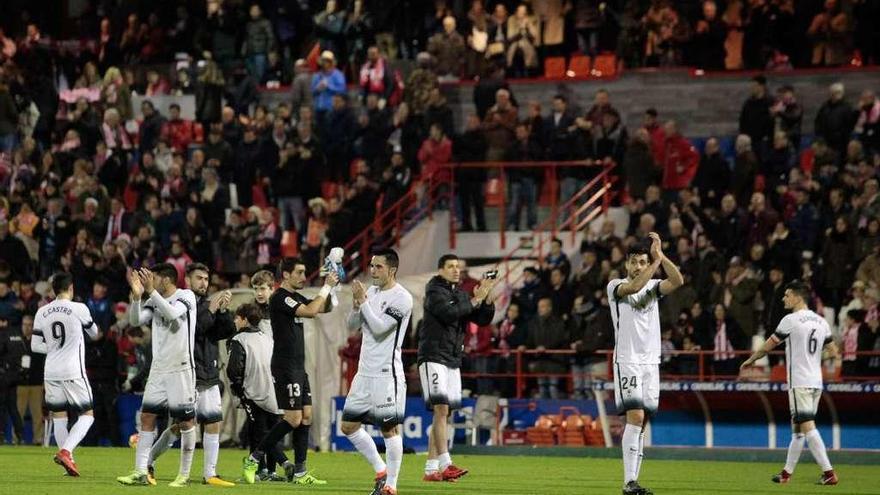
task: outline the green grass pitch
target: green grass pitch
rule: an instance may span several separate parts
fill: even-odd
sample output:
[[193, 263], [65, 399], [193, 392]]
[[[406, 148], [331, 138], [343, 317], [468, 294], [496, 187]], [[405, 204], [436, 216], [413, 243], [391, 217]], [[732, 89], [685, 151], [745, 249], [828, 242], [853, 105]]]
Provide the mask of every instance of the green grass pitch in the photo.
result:
[[[425, 455], [405, 455], [398, 490], [401, 495], [430, 494], [530, 495], [621, 494], [621, 460], [610, 459], [532, 456], [516, 457], [511, 456], [453, 455], [456, 463], [472, 471], [458, 483], [423, 483], [421, 479]], [[841, 479], [840, 485], [832, 487], [814, 485], [820, 471], [806, 450], [791, 484], [779, 486], [770, 482], [771, 475], [780, 469], [785, 455], [781, 450], [779, 464], [762, 463], [652, 460], [648, 449], [640, 481], [659, 495], [664, 494], [858, 494], [880, 493], [877, 482], [880, 466], [837, 465], [836, 469]], [[177, 474], [179, 451], [173, 448], [157, 462], [158, 487], [124, 487], [116, 483], [115, 477], [131, 472], [135, 450], [118, 448], [80, 448], [74, 454], [83, 477], [73, 478], [63, 476], [63, 469], [52, 462], [53, 449], [0, 446], [0, 494], [21, 495], [37, 494], [58, 495], [86, 494], [91, 495], [116, 494], [129, 492], [180, 493], [182, 489], [172, 489], [166, 486]], [[249, 491], [262, 493], [368, 494], [372, 487], [372, 471], [359, 455], [348, 453], [309, 453], [309, 468], [329, 482], [326, 486], [300, 487], [285, 483], [243, 484], [227, 489], [201, 485], [202, 451], [197, 449], [193, 467], [193, 484], [183, 491], [194, 493], [225, 491]], [[226, 479], [238, 479], [244, 451], [221, 449], [218, 470]]]

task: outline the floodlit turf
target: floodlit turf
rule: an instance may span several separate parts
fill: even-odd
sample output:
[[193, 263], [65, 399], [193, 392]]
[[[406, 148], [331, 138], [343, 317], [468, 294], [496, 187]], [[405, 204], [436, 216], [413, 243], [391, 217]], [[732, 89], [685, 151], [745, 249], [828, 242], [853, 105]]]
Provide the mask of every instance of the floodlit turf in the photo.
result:
[[[398, 488], [401, 495], [417, 494], [544, 495], [591, 494], [620, 494], [621, 461], [609, 459], [528, 456], [524, 457], [454, 456], [456, 463], [472, 472], [458, 483], [422, 483], [421, 478], [425, 457], [421, 455], [406, 455]], [[815, 486], [819, 471], [806, 449], [801, 464], [791, 484], [779, 486], [770, 482], [771, 475], [779, 470], [784, 459], [778, 464], [723, 462], [667, 461], [646, 459], [642, 471], [642, 483], [659, 494], [827, 494], [878, 494], [877, 482], [880, 466], [837, 465], [842, 484], [835, 487]], [[127, 474], [133, 466], [134, 449], [80, 448], [74, 454], [83, 477], [73, 478], [62, 476], [63, 470], [51, 461], [55, 450], [32, 447], [0, 447], [0, 494], [95, 495], [135, 492], [181, 492], [166, 486], [177, 473], [179, 455], [177, 450], [170, 450], [157, 464], [159, 487], [124, 487], [115, 483], [116, 476]], [[355, 454], [337, 453], [311, 453], [308, 466], [320, 477], [329, 481], [328, 485], [321, 487], [299, 487], [284, 483], [269, 483], [225, 489], [201, 485], [202, 451], [197, 450], [193, 468], [193, 485], [185, 490], [192, 493], [229, 490], [271, 493], [313, 492], [317, 494], [368, 494], [372, 487], [372, 473], [365, 461]], [[243, 451], [222, 449], [220, 454], [219, 473], [228, 479], [239, 477]]]

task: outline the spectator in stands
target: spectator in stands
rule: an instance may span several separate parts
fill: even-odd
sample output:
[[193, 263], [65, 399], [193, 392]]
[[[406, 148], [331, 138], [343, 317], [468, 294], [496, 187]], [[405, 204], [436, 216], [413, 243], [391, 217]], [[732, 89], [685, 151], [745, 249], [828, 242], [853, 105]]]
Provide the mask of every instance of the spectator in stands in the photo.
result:
[[854, 131], [861, 141], [865, 150], [869, 153], [880, 154], [880, 101], [872, 90], [864, 90], [859, 101], [859, 114]]
[[758, 281], [753, 277], [753, 273], [746, 267], [741, 258], [735, 256], [731, 261], [725, 276], [724, 301], [726, 312], [738, 325], [748, 338], [756, 333], [756, 326], [754, 304], [758, 289]]
[[693, 184], [696, 189], [700, 199], [700, 205], [705, 208], [718, 209], [722, 197], [729, 189], [731, 174], [729, 164], [721, 153], [719, 142], [717, 138], [713, 137], [707, 140]]
[[547, 148], [546, 153], [547, 158], [551, 160], [568, 160], [572, 158], [572, 149], [574, 145], [574, 117], [568, 109], [567, 99], [563, 94], [558, 94], [553, 97], [551, 113], [545, 118], [542, 126], [543, 136], [539, 136], [542, 143]]
[[657, 182], [659, 170], [655, 164], [651, 149], [650, 136], [646, 128], [639, 128], [632, 136], [626, 149], [622, 164], [622, 170], [629, 196], [634, 199], [643, 199], [648, 186]]
[[486, 135], [487, 144], [486, 161], [499, 161], [504, 159], [508, 149], [515, 136], [515, 131], [518, 115], [518, 108], [512, 104], [510, 92], [505, 89], [499, 89], [495, 95], [495, 105], [488, 110], [483, 125]]
[[169, 119], [164, 123], [161, 135], [167, 137], [173, 150], [178, 153], [183, 153], [187, 152], [189, 147], [195, 140], [195, 130], [192, 121], [182, 118], [180, 114], [181, 110], [180, 105], [176, 103], [172, 103], [169, 107]]
[[823, 138], [830, 148], [840, 154], [844, 152], [857, 118], [856, 112], [844, 99], [845, 92], [843, 83], [833, 83], [829, 88], [829, 99], [821, 106], [815, 119], [815, 132], [817, 137]]
[[435, 34], [428, 40], [427, 51], [436, 59], [436, 70], [438, 75], [444, 79], [457, 80], [461, 76], [465, 51], [465, 45], [463, 37], [456, 30], [456, 18], [448, 14], [443, 20], [443, 31]]
[[[345, 77], [341, 71], [336, 68], [336, 58], [333, 51], [328, 50], [324, 50], [321, 54], [320, 58], [321, 70], [313, 75], [311, 86], [316, 114], [316, 119], [321, 127], [326, 126], [326, 116], [333, 106], [333, 96], [345, 93], [346, 89], [346, 82]], [[331, 0], [327, 4], [331, 3], [335, 4], [335, 0]]]
[[313, 99], [311, 88], [311, 83], [313, 76], [305, 59], [296, 59], [294, 66], [294, 77], [291, 86], [291, 109], [296, 112], [304, 106], [311, 107]]
[[451, 178], [451, 171], [443, 166], [449, 163], [452, 157], [452, 144], [450, 140], [444, 132], [440, 124], [436, 123], [431, 125], [428, 138], [424, 140], [418, 153], [418, 159], [421, 164], [423, 177], [439, 181], [449, 181]]
[[[109, 333], [111, 325], [108, 321], [105, 326], [99, 326], [99, 333], [95, 340], [86, 339], [85, 365], [93, 397], [95, 421], [95, 427], [91, 429], [86, 439], [87, 445], [99, 445], [102, 439], [106, 439], [112, 446], [119, 446], [123, 445], [119, 438], [119, 421], [116, 401], [119, 391], [118, 387], [119, 371], [121, 365], [116, 343], [116, 336]], [[111, 323], [115, 319], [111, 309], [109, 313]], [[105, 301], [101, 306], [109, 305], [109, 301]], [[94, 317], [96, 311], [90, 306]]]
[[624, 158], [628, 141], [628, 133], [626, 128], [621, 122], [621, 116], [615, 111], [604, 113], [601, 126], [595, 129], [593, 137], [594, 139], [594, 157], [598, 160], [605, 162], [612, 161], [616, 164], [621, 164]]
[[712, 356], [712, 370], [714, 375], [727, 378], [738, 376], [739, 363], [743, 360], [733, 353], [738, 350], [748, 350], [748, 338], [743, 332], [736, 320], [728, 315], [725, 306], [717, 303], [714, 308], [714, 317], [711, 321], [712, 327], [703, 331], [711, 344]]
[[877, 288], [880, 284], [880, 246], [875, 246], [874, 250], [863, 259], [859, 265], [856, 272], [856, 280], [864, 283], [867, 288]]
[[472, 0], [471, 6], [466, 15], [467, 21], [465, 27], [465, 37], [467, 47], [465, 69], [465, 76], [473, 78], [481, 78], [485, 76], [488, 55], [489, 33], [488, 35], [489, 23], [489, 17], [484, 8], [482, 0]]
[[504, 3], [499, 2], [495, 4], [492, 14], [490, 17], [488, 27], [489, 41], [487, 49], [487, 56], [490, 60], [490, 63], [499, 63], [503, 66], [503, 58], [506, 52], [508, 42], [507, 35], [508, 11]]
[[539, 23], [536, 17], [530, 14], [527, 4], [520, 4], [516, 9], [514, 15], [507, 20], [507, 33], [508, 45], [506, 55], [507, 66], [511, 77], [528, 77], [538, 65], [538, 59], [536, 47], [540, 39]]
[[[486, 77], [481, 78], [475, 86], [473, 94], [473, 101], [476, 108], [477, 114], [482, 121], [495, 102], [496, 95], [499, 89], [504, 89], [508, 91], [511, 96], [511, 102], [516, 106], [512, 91], [505, 79], [505, 72], [503, 63], [497, 62], [491, 62]], [[502, 4], [498, 5], [503, 8]]]
[[[530, 349], [537, 352], [528, 364], [529, 372], [536, 373], [554, 375], [565, 373], [567, 360], [565, 356], [543, 353], [548, 350], [561, 350], [569, 348], [570, 344], [569, 336], [564, 321], [554, 313], [551, 297], [541, 297], [537, 304], [537, 316], [529, 322], [527, 342], [525, 346], [520, 346], [520, 350]], [[539, 389], [538, 396], [544, 399], [559, 399], [563, 395], [558, 386], [562, 380], [557, 376], [539, 376], [537, 380]]]
[[[382, 197], [382, 203], [381, 210], [384, 211], [396, 204], [400, 199], [404, 197], [409, 190], [412, 179], [411, 170], [406, 166], [403, 155], [400, 151], [394, 151], [391, 156], [390, 165], [383, 170], [379, 191]], [[468, 213], [465, 213], [463, 218], [468, 219]], [[468, 212], [470, 211], [463, 207], [463, 211]]]
[[759, 166], [758, 158], [752, 148], [752, 139], [747, 135], [741, 134], [737, 136], [735, 143], [735, 156], [730, 185], [730, 191], [734, 196], [739, 204], [745, 204], [751, 196]]
[[[473, 212], [476, 222], [476, 230], [481, 232], [486, 231], [486, 225], [484, 209], [484, 187], [487, 179], [486, 168], [469, 168], [457, 167], [455, 171], [455, 180], [461, 206], [462, 220], [462, 231], [472, 231], [474, 225], [471, 221], [471, 213]], [[453, 153], [457, 161], [464, 162], [479, 162], [485, 159], [486, 140], [480, 125], [479, 119], [476, 115], [472, 114], [467, 117], [465, 132], [457, 136], [454, 142]]]
[[379, 107], [384, 108], [394, 89], [394, 83], [393, 72], [386, 59], [380, 55], [378, 46], [370, 46], [367, 50], [367, 60], [360, 69], [359, 81], [361, 98], [365, 103], [368, 94], [375, 94], [378, 99]]
[[530, 266], [523, 269], [522, 286], [515, 289], [512, 298], [516, 303], [520, 309], [520, 313], [524, 321], [528, 322], [532, 320], [537, 311], [538, 300], [544, 292], [542, 287], [538, 268]]
[[140, 126], [139, 148], [142, 153], [146, 151], [152, 151], [155, 147], [162, 133], [162, 128], [166, 120], [155, 108], [154, 104], [149, 100], [145, 100], [141, 105], [141, 109], [143, 116], [143, 121]]
[[325, 116], [326, 126], [322, 135], [323, 141], [323, 147], [327, 162], [330, 167], [331, 179], [335, 181], [346, 181], [350, 179], [350, 163], [353, 157], [353, 146], [356, 135], [357, 125], [355, 118], [348, 104], [348, 96], [344, 93], [334, 94], [332, 101], [332, 110]]
[[836, 0], [824, 0], [824, 10], [814, 17], [806, 33], [813, 41], [813, 49], [811, 62], [815, 66], [837, 66], [849, 62], [849, 55], [848, 48], [850, 44], [849, 32], [851, 31], [850, 20]]
[[790, 85], [785, 85], [780, 88], [777, 99], [774, 105], [770, 107], [770, 112], [774, 119], [774, 130], [777, 132], [784, 132], [796, 151], [800, 148], [801, 136], [801, 128], [803, 116], [803, 106], [795, 99], [794, 88]]
[[[0, 217], [0, 261], [6, 262], [11, 269], [13, 275], [17, 277], [21, 277], [28, 274], [30, 270], [28, 261], [30, 257], [24, 243], [16, 237], [10, 234], [8, 219]], [[4, 293], [0, 298], [5, 297]]]
[[197, 77], [196, 94], [196, 119], [206, 127], [211, 123], [219, 121], [221, 116], [222, 98], [225, 85], [225, 80], [221, 71], [216, 62], [211, 59], [199, 62], [199, 73]]
[[17, 408], [18, 414], [23, 420], [26, 416], [26, 412], [30, 414], [33, 435], [32, 440], [32, 445], [42, 445], [44, 430], [42, 401], [43, 403], [43, 384], [45, 360], [45, 354], [36, 353], [31, 351], [31, 340], [33, 336], [33, 313], [27, 310], [22, 318], [21, 332], [23, 349], [27, 359], [22, 359], [23, 377], [17, 388]]
[[549, 270], [547, 295], [551, 298], [554, 313], [568, 323], [574, 305], [575, 295], [570, 285], [567, 280], [567, 275], [563, 268], [556, 266]]
[[739, 133], [747, 135], [751, 138], [753, 147], [759, 157], [764, 156], [769, 146], [774, 127], [774, 121], [770, 111], [775, 101], [768, 95], [766, 78], [761, 74], [752, 78], [751, 95], [743, 104], [739, 119]]
[[430, 91], [429, 96], [428, 105], [425, 112], [425, 123], [428, 127], [435, 123], [439, 124], [442, 128], [447, 136], [455, 136], [455, 130], [453, 124], [453, 113], [439, 87], [434, 86]]
[[406, 81], [404, 92], [404, 100], [407, 104], [412, 115], [417, 116], [423, 115], [427, 108], [429, 103], [431, 90], [438, 85], [438, 79], [437, 74], [434, 70], [434, 60], [430, 53], [424, 52], [420, 52], [416, 58], [417, 67], [409, 76]]
[[724, 22], [717, 15], [717, 4], [712, 0], [703, 1], [702, 10], [702, 18], [697, 21], [694, 30], [694, 35], [691, 40], [693, 50], [692, 61], [696, 67], [708, 70], [723, 70], [726, 55], [725, 45], [728, 29]]
[[268, 54], [275, 49], [276, 41], [271, 22], [263, 16], [259, 4], [253, 3], [249, 9], [249, 19], [245, 27], [245, 35], [241, 53], [245, 58], [248, 65], [248, 69], [252, 76], [258, 81], [262, 80], [267, 68]]
[[592, 384], [594, 377], [604, 378], [608, 376], [607, 356], [596, 351], [612, 348], [614, 339], [613, 328], [611, 321], [611, 310], [605, 290], [599, 290], [594, 294], [601, 294], [595, 301], [592, 294], [587, 298], [581, 297], [575, 300], [571, 349], [577, 353], [572, 359], [572, 369], [574, 394], [572, 399], [582, 399], [591, 395]]
[[742, 57], [746, 69], [763, 69], [767, 61], [773, 36], [773, 19], [775, 14], [771, 5], [767, 0], [749, 0], [748, 12], [744, 19], [743, 26]]
[[825, 239], [821, 259], [825, 269], [822, 287], [827, 291], [827, 296], [822, 298], [829, 307], [835, 308], [835, 313], [843, 304], [846, 291], [849, 287], [855, 270], [855, 239], [847, 218], [839, 215], [834, 221], [834, 225], [825, 232]]
[[[506, 229], [516, 231], [520, 230], [520, 213], [524, 206], [526, 212], [526, 225], [529, 230], [533, 230], [537, 225], [537, 196], [543, 173], [539, 168], [506, 167], [508, 189]], [[516, 125], [515, 134], [516, 140], [514, 146], [509, 150], [508, 159], [522, 161], [539, 161], [543, 155], [540, 143], [530, 132], [528, 125], [523, 122]]]
[[857, 353], [861, 351], [869, 351], [873, 350], [871, 344], [874, 342], [869, 342], [872, 333], [871, 330], [865, 322], [866, 311], [862, 309], [854, 309], [848, 311], [843, 322], [841, 322], [842, 332], [841, 331], [842, 350], [843, 376], [859, 376], [860, 366], [864, 360], [859, 358]]
[[[521, 315], [519, 306], [517, 302], [511, 301], [506, 310], [503, 320], [496, 325], [497, 329], [495, 343], [497, 350], [502, 351], [497, 356], [496, 367], [498, 373], [514, 374], [516, 370], [516, 359], [511, 355], [510, 350], [516, 350], [526, 342], [527, 336], [527, 323]], [[517, 395], [514, 378], [502, 380], [500, 390], [502, 396], [509, 397]]]
[[594, 127], [602, 126], [603, 119], [605, 113], [615, 112], [619, 113], [616, 108], [614, 108], [610, 101], [610, 93], [605, 89], [600, 89], [595, 92], [593, 104], [588, 111], [586, 115], [586, 119]]
[[345, 40], [344, 38], [346, 23], [346, 12], [338, 8], [337, 0], [328, 0], [324, 10], [318, 13], [314, 18], [314, 23], [319, 45], [321, 49], [338, 55], [344, 59]]
[[[5, 439], [0, 439], [0, 443], [19, 444], [23, 442], [24, 434], [22, 419], [19, 415], [16, 402], [17, 392], [17, 387], [23, 376], [22, 363], [22, 357], [25, 353], [23, 342], [18, 323], [13, 321], [10, 316], [0, 313], [0, 371], [0, 390], [2, 394], [0, 401], [0, 433]], [[0, 281], [0, 301], [8, 297], [3, 291], [9, 291], [9, 287], [6, 281]], [[5, 437], [7, 418], [11, 419], [13, 435], [8, 438]]]
[[669, 201], [674, 201], [680, 190], [689, 187], [698, 170], [700, 158], [699, 154], [691, 143], [679, 133], [676, 121], [668, 121], [664, 126], [665, 135], [663, 161], [661, 165], [663, 172], [662, 185], [664, 192], [664, 197]]

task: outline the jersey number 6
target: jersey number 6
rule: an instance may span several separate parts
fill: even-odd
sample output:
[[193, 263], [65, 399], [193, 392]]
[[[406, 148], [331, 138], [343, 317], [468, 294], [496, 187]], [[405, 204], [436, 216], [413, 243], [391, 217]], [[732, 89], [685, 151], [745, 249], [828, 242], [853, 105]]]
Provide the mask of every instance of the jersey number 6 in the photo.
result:
[[65, 342], [66, 335], [65, 330], [63, 323], [59, 322], [54, 322], [51, 327], [52, 337], [57, 340], [60, 340], [59, 347], [63, 347]]
[[817, 350], [818, 346], [818, 342], [815, 337], [816, 329], [812, 329], [808, 343], [808, 350], [810, 354], [815, 354]]

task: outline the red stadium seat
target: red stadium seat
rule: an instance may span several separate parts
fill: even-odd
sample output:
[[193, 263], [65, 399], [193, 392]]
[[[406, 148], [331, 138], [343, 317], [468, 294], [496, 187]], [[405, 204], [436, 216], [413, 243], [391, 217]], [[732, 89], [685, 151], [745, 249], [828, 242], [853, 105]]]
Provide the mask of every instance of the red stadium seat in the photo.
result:
[[617, 64], [616, 58], [614, 54], [601, 54], [596, 57], [592, 73], [595, 77], [611, 77], [616, 74]]
[[577, 77], [581, 78], [585, 77], [589, 77], [590, 73], [591, 59], [589, 56], [581, 55], [573, 55], [569, 64], [569, 71], [567, 75], [571, 77]]
[[583, 446], [586, 444], [585, 433], [585, 428], [586, 424], [581, 415], [569, 415], [562, 423], [557, 433], [559, 445], [576, 446]]
[[564, 57], [550, 57], [545, 60], [544, 68], [545, 70], [544, 76], [547, 78], [564, 78], [566, 69]]
[[534, 427], [528, 427], [526, 434], [526, 441], [531, 444], [536, 445], [550, 446], [556, 444], [555, 432], [559, 425], [560, 421], [558, 417], [547, 415], [541, 415], [536, 422]]

